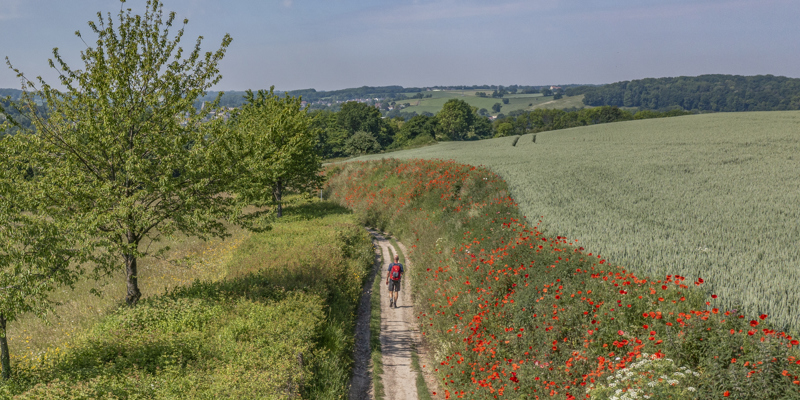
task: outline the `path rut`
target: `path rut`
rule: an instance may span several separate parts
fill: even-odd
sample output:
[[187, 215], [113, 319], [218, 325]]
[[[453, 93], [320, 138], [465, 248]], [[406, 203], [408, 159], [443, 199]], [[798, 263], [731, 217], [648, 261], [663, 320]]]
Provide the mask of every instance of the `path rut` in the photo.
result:
[[383, 262], [379, 271], [381, 275], [381, 346], [384, 372], [382, 378], [387, 400], [417, 400], [416, 381], [416, 373], [411, 366], [411, 355], [416, 338], [413, 305], [410, 289], [408, 269], [412, 267], [406, 256], [406, 272], [401, 283], [401, 288], [398, 298], [398, 308], [389, 308], [389, 290], [385, 282], [388, 266], [391, 261], [389, 250], [391, 246], [393, 254], [398, 254], [381, 232], [371, 231], [383, 254]]

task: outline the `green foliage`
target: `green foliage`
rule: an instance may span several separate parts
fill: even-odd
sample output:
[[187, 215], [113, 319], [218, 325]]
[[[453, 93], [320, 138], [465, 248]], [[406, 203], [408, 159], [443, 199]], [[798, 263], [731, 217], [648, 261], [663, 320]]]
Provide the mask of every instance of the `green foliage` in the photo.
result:
[[593, 106], [610, 105], [622, 107], [636, 107], [655, 110], [677, 107], [687, 110], [712, 111], [747, 111], [796, 110], [800, 109], [800, 79], [768, 75], [746, 76], [717, 74], [693, 77], [653, 78], [620, 82], [599, 86], [589, 86], [567, 89], [567, 95], [585, 94], [584, 104]]
[[514, 128], [512, 124], [507, 122], [502, 122], [504, 123], [499, 124], [496, 130], [495, 137], [502, 137], [509, 136], [514, 134]]
[[416, 138], [426, 136], [433, 138], [436, 134], [438, 119], [434, 117], [424, 116], [415, 116], [403, 123], [396, 135], [393, 147], [398, 147], [406, 145], [415, 140]]
[[390, 125], [382, 119], [381, 111], [376, 108], [360, 102], [351, 101], [342, 105], [341, 109], [337, 114], [337, 121], [339, 126], [347, 131], [351, 136], [360, 131], [368, 132], [374, 136], [383, 149], [391, 143], [394, 133]]
[[[12, 146], [13, 138], [0, 139], [0, 152], [4, 159], [0, 173], [0, 349], [0, 362], [4, 379], [8, 379], [11, 373], [10, 352], [7, 341], [7, 324], [13, 322], [23, 313], [31, 313], [43, 319], [54, 303], [49, 298], [50, 293], [62, 286], [73, 286], [83, 272], [79, 263], [86, 260], [86, 256], [74, 248], [83, 238], [79, 227], [55, 222], [44, 208], [38, 208], [33, 205], [33, 197], [36, 193], [27, 182], [27, 165]], [[63, 235], [65, 229], [69, 234]]]
[[[128, 286], [126, 301], [134, 305], [141, 296], [138, 286], [137, 259], [148, 252], [138, 245], [146, 237], [154, 241], [177, 232], [204, 237], [225, 235], [219, 219], [230, 200], [220, 195], [229, 182], [229, 155], [221, 138], [219, 122], [203, 123], [210, 109], [196, 113], [192, 103], [220, 79], [218, 65], [232, 39], [226, 34], [218, 51], [202, 54], [199, 40], [187, 56], [179, 46], [184, 27], [171, 39], [169, 31], [175, 19], [174, 12], [164, 18], [161, 2], [149, 0], [144, 15], [133, 15], [130, 9], [120, 11], [116, 20], [98, 15], [98, 22], [88, 22], [97, 39], [81, 53], [84, 69], [72, 69], [54, 48], [51, 68], [58, 69], [63, 92], [38, 79], [39, 89], [28, 79], [26, 84], [35, 94], [25, 92], [19, 101], [33, 124], [32, 129], [13, 138], [34, 177], [29, 182], [35, 203], [32, 208], [45, 210], [61, 230], [67, 223], [88, 235], [81, 245], [91, 257], [98, 275], [119, 269], [123, 259]], [[48, 110], [48, 118], [38, 115], [34, 95], [41, 98]]]
[[[302, 109], [300, 98], [286, 96], [282, 97], [275, 95], [273, 86], [269, 92], [261, 90], [256, 93], [248, 90], [245, 97], [247, 102], [231, 120], [234, 133], [232, 142], [227, 145], [235, 148], [236, 160], [236, 178], [231, 190], [235, 195], [240, 208], [252, 205], [259, 207], [267, 205], [276, 205], [278, 218], [282, 216], [283, 196], [286, 189], [290, 188], [299, 193], [313, 193], [319, 189], [322, 177], [319, 173], [321, 166], [320, 158], [314, 148], [317, 135], [310, 127], [311, 121], [306, 110]], [[256, 213], [241, 220], [253, 228], [259, 226], [249, 222], [263, 217], [263, 213]]]
[[311, 119], [311, 129], [317, 132], [316, 151], [323, 159], [327, 159], [346, 156], [345, 143], [351, 134], [347, 130], [339, 126], [337, 120], [338, 120], [337, 113], [330, 111], [321, 110], [308, 112]]
[[371, 133], [364, 131], [358, 131], [349, 138], [345, 143], [345, 151], [351, 155], [360, 155], [376, 153], [380, 152], [381, 147], [377, 140]]
[[438, 129], [436, 137], [439, 140], [462, 140], [466, 138], [475, 120], [475, 114], [471, 107], [464, 100], [452, 99], [446, 102], [441, 110], [436, 116], [438, 123]]

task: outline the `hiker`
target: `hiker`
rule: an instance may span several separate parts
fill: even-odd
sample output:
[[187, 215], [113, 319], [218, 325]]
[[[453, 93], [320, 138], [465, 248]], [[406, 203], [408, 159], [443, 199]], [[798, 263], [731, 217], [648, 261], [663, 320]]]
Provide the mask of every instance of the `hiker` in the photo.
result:
[[389, 265], [387, 274], [386, 283], [389, 287], [390, 295], [390, 307], [398, 308], [397, 303], [398, 294], [400, 290], [400, 283], [404, 270], [403, 266], [399, 261], [399, 256], [394, 256], [394, 262]]

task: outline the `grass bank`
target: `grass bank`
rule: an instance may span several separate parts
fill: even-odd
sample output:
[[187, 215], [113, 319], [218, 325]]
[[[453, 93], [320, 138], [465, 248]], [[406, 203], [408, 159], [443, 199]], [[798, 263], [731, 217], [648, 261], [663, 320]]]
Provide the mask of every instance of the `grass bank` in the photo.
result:
[[727, 397], [741, 399], [800, 398], [800, 341], [774, 329], [767, 314], [744, 315], [735, 308], [721, 306], [720, 296], [706, 291], [703, 278], [688, 279], [676, 274], [654, 277], [637, 276], [562, 236], [548, 237], [537, 228], [541, 220], [528, 221], [510, 196], [506, 182], [487, 169], [452, 162], [415, 160], [385, 160], [368, 163], [358, 162], [331, 167], [327, 196], [353, 209], [359, 221], [397, 234], [410, 247], [417, 267], [412, 270], [422, 334], [429, 338], [445, 398], [493, 399], [504, 395], [513, 398], [606, 399], [631, 397], [706, 399]]
[[110, 312], [86, 330], [76, 332], [67, 346], [32, 359], [16, 360], [13, 380], [0, 385], [0, 397], [26, 399], [170, 399], [235, 398], [239, 399], [288, 398], [336, 399], [345, 396], [352, 365], [353, 329], [356, 308], [362, 285], [373, 260], [369, 237], [346, 209], [325, 201], [286, 208], [286, 215], [270, 232], [250, 235], [226, 257], [223, 279], [197, 280], [190, 284], [171, 288], [164, 294], [143, 300], [134, 308], [120, 308]]

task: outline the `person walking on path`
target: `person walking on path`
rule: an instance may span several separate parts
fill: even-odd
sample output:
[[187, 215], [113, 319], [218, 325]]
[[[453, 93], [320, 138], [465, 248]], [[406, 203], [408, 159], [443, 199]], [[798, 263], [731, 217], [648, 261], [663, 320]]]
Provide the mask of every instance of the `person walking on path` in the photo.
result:
[[394, 262], [389, 265], [387, 274], [386, 283], [389, 287], [390, 297], [390, 307], [398, 308], [397, 301], [400, 289], [400, 284], [404, 270], [403, 265], [399, 261], [399, 256], [396, 255], [394, 258]]

